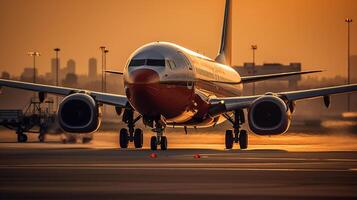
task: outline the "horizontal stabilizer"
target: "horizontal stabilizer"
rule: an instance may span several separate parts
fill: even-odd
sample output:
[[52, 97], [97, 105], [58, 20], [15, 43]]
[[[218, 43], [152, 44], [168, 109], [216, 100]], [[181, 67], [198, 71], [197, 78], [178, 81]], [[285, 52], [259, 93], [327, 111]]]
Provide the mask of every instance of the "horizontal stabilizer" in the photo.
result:
[[104, 72], [114, 74], [123, 75], [123, 72], [110, 70], [107, 70]]

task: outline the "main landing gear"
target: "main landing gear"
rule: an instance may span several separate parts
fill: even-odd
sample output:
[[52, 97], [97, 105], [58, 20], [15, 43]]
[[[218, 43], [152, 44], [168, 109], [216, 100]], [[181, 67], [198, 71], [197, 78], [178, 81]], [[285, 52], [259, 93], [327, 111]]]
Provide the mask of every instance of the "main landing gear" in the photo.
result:
[[233, 130], [226, 130], [225, 139], [225, 143], [226, 149], [232, 149], [234, 144], [235, 143], [239, 143], [240, 147], [240, 149], [247, 149], [248, 145], [248, 135], [246, 130], [240, 130], [241, 126], [241, 125], [245, 123], [244, 113], [243, 110], [236, 110], [234, 113], [234, 119], [232, 119], [229, 115], [225, 114], [224, 115], [227, 119], [229, 121], [233, 124]]
[[121, 129], [119, 133], [119, 139], [120, 147], [123, 148], [127, 148], [129, 143], [130, 142], [134, 142], [135, 149], [136, 148], [142, 148], [143, 144], [143, 133], [142, 129], [136, 128], [135, 130], [135, 123], [142, 118], [139, 116], [134, 119], [134, 111], [131, 109], [125, 109], [124, 114], [123, 112], [123, 117], [122, 121], [127, 124], [128, 128], [129, 129], [123, 128]]
[[152, 135], [150, 144], [151, 150], [157, 150], [157, 146], [160, 145], [160, 149], [163, 150], [167, 150], [167, 140], [166, 136], [163, 136], [166, 124], [160, 120], [156, 120], [155, 123], [155, 128], [152, 129], [152, 130], [154, 133], [155, 131], [157, 136], [153, 136]]

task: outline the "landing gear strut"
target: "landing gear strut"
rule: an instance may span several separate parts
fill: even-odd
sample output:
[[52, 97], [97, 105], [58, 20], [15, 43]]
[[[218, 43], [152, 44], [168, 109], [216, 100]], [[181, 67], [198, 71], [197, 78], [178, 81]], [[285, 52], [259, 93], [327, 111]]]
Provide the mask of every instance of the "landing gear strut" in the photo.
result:
[[224, 117], [226, 117], [228, 121], [230, 121], [233, 125], [233, 130], [226, 130], [225, 141], [226, 150], [227, 149], [232, 149], [234, 144], [235, 143], [239, 143], [240, 147], [240, 149], [247, 149], [248, 145], [248, 137], [247, 132], [246, 130], [242, 130], [240, 129], [242, 124], [245, 123], [244, 113], [243, 110], [236, 110], [234, 113], [234, 119], [232, 119], [229, 115], [225, 114]]
[[128, 128], [129, 129], [123, 128], [121, 129], [119, 133], [119, 143], [121, 148], [127, 148], [129, 143], [130, 142], [134, 142], [135, 149], [136, 148], [142, 148], [143, 144], [143, 132], [140, 128], [135, 129], [135, 123], [142, 118], [139, 116], [134, 119], [134, 111], [131, 109], [125, 109], [124, 114], [123, 112], [123, 117], [122, 121], [127, 124]]
[[166, 124], [160, 120], [156, 120], [155, 123], [155, 128], [152, 129], [153, 132], [156, 132], [156, 136], [152, 136], [151, 139], [151, 150], [157, 150], [157, 146], [160, 145], [160, 149], [163, 150], [167, 150], [167, 140], [166, 136], [163, 136]]

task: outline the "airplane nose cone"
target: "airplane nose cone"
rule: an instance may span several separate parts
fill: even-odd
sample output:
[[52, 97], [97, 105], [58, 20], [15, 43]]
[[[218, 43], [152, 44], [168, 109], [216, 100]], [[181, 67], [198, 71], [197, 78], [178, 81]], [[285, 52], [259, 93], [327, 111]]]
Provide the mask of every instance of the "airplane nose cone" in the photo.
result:
[[125, 91], [128, 99], [133, 108], [142, 115], [155, 118], [162, 116], [166, 118], [171, 118], [176, 117], [186, 111], [186, 109], [189, 103], [193, 94], [193, 90], [181, 85], [171, 85], [160, 83], [160, 79], [159, 74], [155, 71], [151, 69], [147, 69], [141, 68], [130, 72], [125, 83]]
[[133, 84], [143, 84], [154, 83], [158, 83], [159, 81], [159, 74], [155, 71], [151, 69], [137, 69], [129, 74], [129, 82]]
[[160, 81], [159, 75], [156, 71], [149, 69], [138, 69], [133, 71], [129, 74], [128, 81], [126, 87], [126, 94], [130, 102], [136, 110], [142, 114], [152, 116], [156, 116], [160, 115], [157, 106], [157, 102], [159, 102], [159, 79]]

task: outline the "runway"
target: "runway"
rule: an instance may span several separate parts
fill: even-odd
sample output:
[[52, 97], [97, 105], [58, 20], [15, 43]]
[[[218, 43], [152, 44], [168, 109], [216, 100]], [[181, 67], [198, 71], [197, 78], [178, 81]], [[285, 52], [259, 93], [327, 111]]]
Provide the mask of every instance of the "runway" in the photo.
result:
[[[91, 145], [64, 145], [54, 142], [43, 144], [35, 142], [24, 144], [1, 141], [0, 146], [0, 199], [136, 199], [273, 199], [357, 199], [357, 151], [340, 149], [333, 151], [322, 150], [318, 151], [292, 151], [294, 144], [289, 144], [282, 147], [278, 144], [272, 146], [260, 144], [255, 146], [249, 150], [229, 150], [209, 148], [199, 148], [175, 147], [165, 152], [157, 151], [157, 158], [151, 158], [152, 151], [147, 149], [139, 150], [121, 150], [115, 147], [104, 148]], [[198, 153], [201, 158], [194, 158]]]

